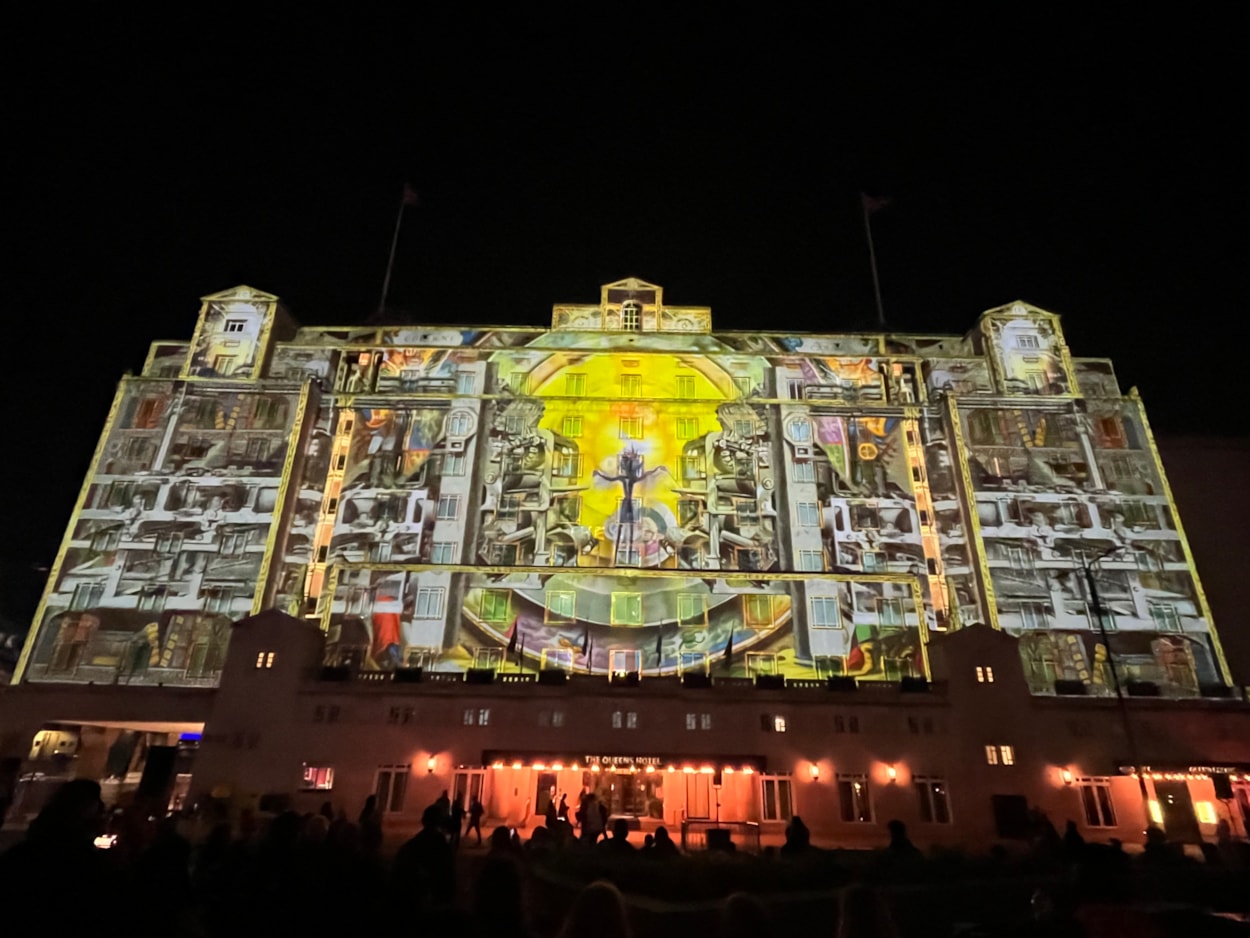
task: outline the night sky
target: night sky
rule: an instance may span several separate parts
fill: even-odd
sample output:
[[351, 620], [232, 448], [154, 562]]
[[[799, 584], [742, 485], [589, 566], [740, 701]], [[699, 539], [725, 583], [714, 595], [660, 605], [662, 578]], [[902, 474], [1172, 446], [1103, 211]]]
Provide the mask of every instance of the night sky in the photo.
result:
[[20, 629], [33, 611], [44, 566], [51, 562], [120, 375], [140, 368], [151, 339], [189, 339], [201, 296], [244, 282], [279, 295], [302, 324], [356, 324], [375, 311], [401, 185], [410, 180], [422, 202], [404, 221], [389, 305], [394, 318], [433, 323], [547, 324], [553, 302], [596, 302], [599, 284], [632, 274], [663, 285], [670, 304], [711, 305], [717, 329], [838, 330], [870, 327], [875, 318], [859, 192], [893, 199], [873, 221], [887, 318], [895, 330], [965, 333], [982, 310], [1021, 298], [1061, 314], [1074, 354], [1113, 357], [1123, 386], [1139, 385], [1157, 434], [1247, 434], [1247, 419], [1233, 383], [1240, 373], [1247, 206], [1241, 27], [1230, 20], [1156, 19], [1139, 7], [1115, 16], [1040, 7], [1036, 19], [953, 18], [951, 13], [890, 21], [853, 7], [815, 18], [756, 7], [748, 14], [646, 16], [634, 6], [612, 20], [474, 12], [459, 17], [413, 12], [372, 19], [346, 12], [229, 15], [216, 6], [170, 8], [165, 23], [108, 4], [84, 13], [46, 5], [11, 24], [7, 72], [8, 366], [2, 373], [10, 415], [6, 468], [15, 536], [4, 540], [0, 612]]

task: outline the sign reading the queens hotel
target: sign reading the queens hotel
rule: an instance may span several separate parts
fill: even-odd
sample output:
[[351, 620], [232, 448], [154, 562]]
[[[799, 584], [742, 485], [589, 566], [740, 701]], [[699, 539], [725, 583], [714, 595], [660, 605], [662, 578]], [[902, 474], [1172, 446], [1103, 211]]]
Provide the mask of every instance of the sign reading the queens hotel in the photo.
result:
[[714, 333], [709, 309], [667, 305], [661, 287], [631, 278], [603, 286], [597, 304], [555, 306], [552, 328], [295, 327], [273, 296], [244, 286], [206, 297], [191, 341], [155, 343], [141, 375], [123, 379], [19, 667], [19, 680], [215, 686], [233, 621], [271, 607], [317, 621], [327, 633], [327, 663], [379, 671], [419, 667], [424, 673], [553, 669], [644, 676], [713, 669], [722, 676], [891, 680], [926, 676], [931, 635], [977, 622], [1014, 634], [1033, 690], [1052, 692], [1056, 681], [1081, 682], [1089, 694], [1109, 693], [1110, 671], [1080, 566], [1099, 556], [1097, 582], [1124, 678], [1155, 681], [1167, 695], [1188, 696], [1229, 679], [1139, 401], [1121, 394], [1110, 361], [1071, 357], [1055, 315], [1019, 302], [986, 312], [969, 335]]

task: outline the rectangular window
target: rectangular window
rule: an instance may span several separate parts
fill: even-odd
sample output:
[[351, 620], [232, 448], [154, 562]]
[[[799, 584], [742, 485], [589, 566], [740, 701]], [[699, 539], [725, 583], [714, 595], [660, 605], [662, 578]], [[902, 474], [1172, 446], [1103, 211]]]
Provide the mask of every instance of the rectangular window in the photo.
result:
[[614, 711], [611, 716], [611, 727], [614, 729], [621, 729], [623, 725], [623, 713], [620, 711]]
[[837, 598], [832, 596], [819, 596], [810, 598], [811, 616], [811, 625], [816, 628], [838, 628], [841, 624]]
[[449, 416], [447, 423], [447, 432], [449, 436], [456, 437], [463, 437], [469, 432], [471, 425], [471, 419], [467, 413], [459, 411]]
[[418, 588], [415, 615], [416, 619], [439, 619], [443, 617], [445, 597], [445, 588]]
[[793, 479], [797, 482], [815, 482], [814, 464], [809, 461], [793, 463]]
[[149, 587], [141, 588], [138, 597], [137, 609], [148, 611], [160, 611], [164, 609], [167, 592], [165, 587]]
[[75, 587], [71, 603], [71, 609], [87, 609], [95, 606], [101, 601], [104, 591], [104, 583], [82, 583]]
[[993, 683], [995, 679], [994, 676], [993, 668], [989, 666], [976, 666], [975, 671], [978, 683]]
[[463, 725], [468, 726], [476, 725], [476, 717], [477, 711], [473, 708], [468, 708], [463, 711]]
[[686, 440], [693, 439], [698, 436], [698, 419], [691, 417], [681, 417], [676, 419], [675, 424], [675, 431], [677, 439]]
[[610, 602], [610, 624], [614, 626], [639, 626], [643, 625], [642, 602], [642, 593], [612, 592]]
[[246, 324], [246, 320], [242, 319], [230, 319], [225, 322], [223, 331], [226, 333], [241, 333], [245, 331]]
[[505, 590], [494, 590], [488, 589], [483, 591], [481, 603], [481, 619], [486, 622], [499, 623], [509, 621], [511, 591]]
[[761, 790], [762, 804], [761, 819], [767, 821], [789, 821], [793, 815], [793, 808], [791, 780], [788, 776], [761, 776]]
[[678, 376], [676, 379], [676, 394], [679, 399], [691, 399], [695, 397], [695, 379], [691, 376]]
[[694, 713], [687, 713], [685, 719], [687, 731], [693, 731], [697, 729], [698, 722], [698, 714]]
[[886, 554], [881, 551], [864, 550], [861, 555], [861, 564], [864, 572], [869, 573], [888, 572], [887, 565]]
[[702, 455], [697, 453], [688, 453], [681, 456], [683, 478], [687, 480], [698, 480], [705, 478], [704, 463], [704, 459]]
[[1084, 810], [1086, 827], [1107, 828], [1115, 827], [1117, 823], [1113, 805], [1110, 778], [1080, 778], [1078, 782], [1082, 806]]
[[947, 785], [944, 779], [916, 775], [913, 779], [913, 788], [917, 796], [921, 820], [926, 823], [947, 824], [951, 823]]
[[804, 396], [804, 388], [805, 384], [803, 380], [799, 379], [787, 379], [787, 395], [790, 399], [797, 400], [802, 400]]
[[275, 659], [276, 653], [272, 651], [260, 651], [257, 656], [255, 666], [256, 669], [272, 669]]
[[454, 476], [461, 476], [465, 475], [466, 461], [465, 455], [461, 453], [446, 453], [443, 458], [443, 475], [451, 477]]
[[1181, 620], [1176, 606], [1169, 603], [1149, 603], [1150, 614], [1156, 628], [1162, 631], [1181, 632], [1182, 628]]
[[1016, 336], [1015, 347], [1021, 349], [1038, 350], [1040, 347], [1039, 339], [1037, 335], [1022, 334]]
[[620, 392], [622, 397], [629, 398], [635, 398], [641, 396], [642, 390], [642, 380], [641, 375], [633, 374], [623, 374], [620, 378]]
[[574, 453], [557, 450], [553, 455], [552, 470], [553, 477], [567, 479], [578, 479], [582, 476], [583, 456], [579, 453]]
[[562, 422], [562, 434], [566, 437], [573, 439], [581, 437], [583, 432], [583, 417], [579, 416], [565, 416]]
[[820, 527], [820, 511], [817, 503], [809, 502], [799, 502], [796, 506], [798, 525], [806, 527]]
[[863, 502], [853, 502], [849, 504], [850, 511], [851, 525], [854, 530], [878, 530], [880, 526], [878, 509], [874, 506]]
[[474, 393], [476, 385], [476, 377], [473, 372], [465, 371], [458, 371], [456, 377], [456, 393], [461, 395]]
[[621, 327], [623, 331], [639, 331], [641, 307], [633, 303], [624, 303], [621, 308]]
[[804, 418], [799, 418], [791, 420], [787, 423], [786, 428], [792, 441], [799, 443], [808, 443], [811, 441], [812, 429], [810, 421]]
[[642, 439], [643, 427], [643, 420], [639, 417], [623, 417], [619, 419], [618, 433], [619, 439], [634, 440]]
[[822, 571], [824, 568], [824, 558], [823, 551], [809, 550], [803, 550], [799, 551], [799, 568], [803, 571]]
[[841, 817], [841, 821], [853, 823], [871, 823], [873, 819], [868, 779], [866, 775], [858, 774], [845, 774], [839, 773], [837, 777]]
[[377, 797], [377, 805], [385, 814], [402, 812], [408, 783], [409, 769], [408, 765], [395, 765], [393, 766], [379, 766], [376, 776], [374, 792]]
[[477, 710], [477, 722], [479, 726], [489, 726], [491, 713], [489, 708], [481, 708]]
[[988, 765], [999, 765], [998, 751], [998, 747], [994, 745], [988, 745], [984, 746], [986, 761]]
[[701, 713], [699, 716], [699, 729], [702, 731], [710, 731], [712, 727], [712, 717], [711, 713]]
[[303, 763], [302, 790], [333, 790], [334, 772], [333, 767], [325, 766], [316, 766]]
[[456, 544], [453, 542], [434, 542], [432, 546], [431, 557], [431, 562], [435, 564], [450, 564], [455, 562], [455, 552]]
[[877, 599], [878, 615], [879, 621], [882, 626], [904, 626], [903, 600], [898, 599], [883, 599]]
[[777, 733], [783, 733], [787, 732], [788, 726], [786, 717], [779, 715], [773, 715], [771, 718], [771, 731]]
[[749, 397], [753, 395], [755, 391], [755, 384], [751, 376], [747, 375], [740, 375], [733, 378], [734, 387], [740, 397]]
[[772, 605], [773, 596], [765, 594], [748, 594], [743, 597], [744, 609], [744, 624], [749, 628], [768, 628], [773, 624]]
[[1014, 748], [1009, 745], [1000, 745], [999, 749], [1001, 762], [1003, 765], [1008, 766], [1014, 765], [1015, 761], [1014, 754]]
[[584, 397], [586, 392], [586, 375], [579, 373], [571, 373], [565, 375], [565, 392], [566, 396], [575, 397]]
[[705, 595], [698, 593], [678, 593], [677, 598], [677, 615], [679, 626], [683, 628], [704, 628], [707, 624], [707, 608]]
[[1049, 611], [1047, 605], [1041, 602], [1020, 602], [1018, 609], [1021, 627], [1032, 629], [1045, 629], [1049, 627]]
[[554, 728], [560, 728], [564, 726], [565, 722], [565, 713], [561, 710], [553, 710], [551, 714], [551, 726]]
[[564, 624], [573, 622], [575, 618], [576, 591], [565, 591], [549, 590], [546, 594], [546, 622], [553, 624]]
[[160, 553], [173, 554], [179, 553], [182, 548], [184, 539], [182, 533], [172, 532], [162, 532], [157, 535], [155, 545], [155, 550]]
[[734, 422], [734, 431], [735, 435], [743, 439], [749, 439], [754, 436], [755, 426], [754, 421], [750, 420], [738, 420]]
[[437, 513], [437, 520], [456, 520], [459, 512], [460, 497], [455, 495], [444, 495], [439, 498]]
[[757, 500], [753, 498], [736, 498], [733, 503], [736, 516], [736, 520], [739, 525], [754, 525], [759, 523], [759, 513]]

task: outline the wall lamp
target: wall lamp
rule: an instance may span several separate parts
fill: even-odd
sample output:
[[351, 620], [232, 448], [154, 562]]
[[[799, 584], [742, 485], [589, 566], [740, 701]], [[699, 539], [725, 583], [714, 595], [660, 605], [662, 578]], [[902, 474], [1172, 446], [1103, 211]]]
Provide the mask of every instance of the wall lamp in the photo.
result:
[[886, 766], [886, 774], [890, 783], [894, 783], [897, 779], [898, 772], [896, 766], [892, 764]]
[[434, 756], [430, 756], [426, 762], [427, 773], [433, 774], [436, 766], [436, 760]]
[[809, 769], [810, 776], [813, 781], [819, 781], [820, 775], [820, 766], [814, 762], [810, 764]]
[[1071, 785], [1074, 779], [1073, 774], [1070, 770], [1065, 768], [1061, 772], [1061, 777], [1064, 785]]

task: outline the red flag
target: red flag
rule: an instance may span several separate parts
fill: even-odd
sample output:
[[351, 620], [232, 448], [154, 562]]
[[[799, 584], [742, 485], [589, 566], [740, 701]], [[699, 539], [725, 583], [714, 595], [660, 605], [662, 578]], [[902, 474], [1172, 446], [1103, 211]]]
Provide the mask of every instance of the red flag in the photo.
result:
[[861, 192], [861, 201], [865, 213], [871, 215], [885, 208], [891, 203], [891, 199], [887, 197], [873, 197]]
[[863, 667], [865, 662], [864, 652], [860, 646], [857, 632], [852, 627], [852, 642], [846, 658], [846, 669], [848, 673], [856, 671]]
[[517, 646], [520, 629], [519, 628], [519, 615], [513, 622], [507, 650], [507, 654], [512, 654], [517, 650]]
[[403, 188], [402, 201], [403, 206], [416, 206], [419, 202], [418, 193], [412, 188], [410, 184], [405, 183]]

